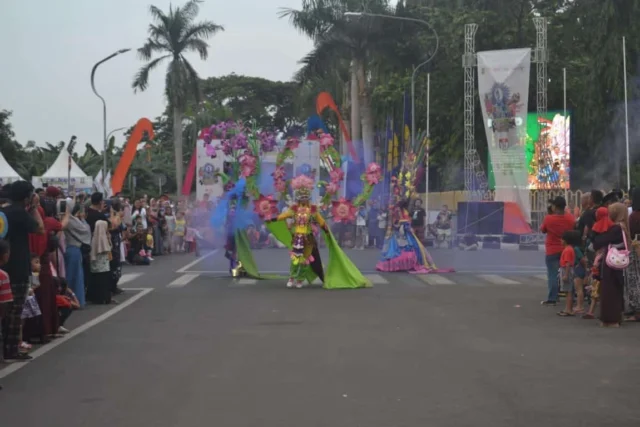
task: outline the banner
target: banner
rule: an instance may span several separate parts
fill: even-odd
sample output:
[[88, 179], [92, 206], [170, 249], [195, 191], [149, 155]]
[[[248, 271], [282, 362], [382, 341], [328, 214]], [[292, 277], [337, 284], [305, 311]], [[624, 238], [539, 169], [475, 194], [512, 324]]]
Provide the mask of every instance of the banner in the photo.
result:
[[531, 49], [523, 49], [477, 52], [478, 87], [491, 163], [495, 179], [495, 201], [514, 202], [518, 204], [525, 219], [531, 223], [531, 210], [528, 186], [528, 173], [525, 154], [526, 134], [526, 124], [530, 71]]

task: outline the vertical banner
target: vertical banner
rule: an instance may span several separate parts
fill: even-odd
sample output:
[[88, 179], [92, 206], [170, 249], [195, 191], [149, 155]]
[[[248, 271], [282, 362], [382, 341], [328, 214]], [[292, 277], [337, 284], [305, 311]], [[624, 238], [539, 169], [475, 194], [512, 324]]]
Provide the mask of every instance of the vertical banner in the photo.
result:
[[514, 202], [518, 204], [526, 221], [531, 223], [531, 209], [528, 186], [528, 175], [525, 152], [526, 136], [526, 123], [530, 72], [531, 48], [481, 52], [477, 52], [478, 87], [490, 157], [495, 179], [495, 201]]

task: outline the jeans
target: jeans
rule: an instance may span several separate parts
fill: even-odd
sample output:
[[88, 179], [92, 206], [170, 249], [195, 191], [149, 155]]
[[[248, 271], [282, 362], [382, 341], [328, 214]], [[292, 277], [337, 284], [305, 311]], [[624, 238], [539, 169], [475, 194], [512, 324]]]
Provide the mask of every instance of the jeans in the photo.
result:
[[556, 302], [558, 299], [558, 274], [560, 266], [560, 259], [561, 255], [559, 252], [558, 254], [546, 255], [545, 261], [547, 270], [548, 292], [547, 301], [551, 301]]

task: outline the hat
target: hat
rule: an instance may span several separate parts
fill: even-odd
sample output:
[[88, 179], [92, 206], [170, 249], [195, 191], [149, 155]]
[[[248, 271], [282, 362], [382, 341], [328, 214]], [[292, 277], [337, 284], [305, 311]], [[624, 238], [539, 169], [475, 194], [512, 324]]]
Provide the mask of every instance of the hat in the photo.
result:
[[550, 199], [548, 203], [553, 206], [560, 209], [564, 210], [565, 209], [567, 205], [566, 200], [563, 196], [557, 196], [556, 198]]
[[613, 190], [605, 195], [603, 199], [603, 204], [606, 204], [615, 202], [622, 199], [623, 197], [623, 193], [621, 190], [617, 189], [613, 189]]
[[47, 197], [56, 198], [60, 196], [61, 195], [61, 191], [58, 187], [50, 186], [46, 188], [45, 193]]

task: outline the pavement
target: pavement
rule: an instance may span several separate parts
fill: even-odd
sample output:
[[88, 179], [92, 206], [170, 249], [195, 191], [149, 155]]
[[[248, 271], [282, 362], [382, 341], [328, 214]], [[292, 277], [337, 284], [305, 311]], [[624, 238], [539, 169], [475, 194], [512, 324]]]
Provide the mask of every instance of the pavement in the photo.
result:
[[[457, 273], [433, 275], [380, 274], [372, 270], [379, 252], [367, 250], [346, 253], [375, 284], [370, 290], [326, 291], [316, 286], [300, 290], [284, 288], [284, 281], [234, 280], [225, 276], [226, 263], [217, 251], [198, 259], [189, 255], [158, 257], [151, 267], [126, 267], [122, 286], [128, 289], [117, 306], [91, 307], [73, 314], [68, 323], [73, 333], [35, 351], [32, 362], [6, 365], [0, 371], [0, 426], [129, 427], [199, 427], [203, 425], [230, 427], [365, 427], [640, 426], [640, 341], [636, 324], [626, 324], [616, 331], [598, 328], [596, 322], [555, 316], [555, 309], [538, 305], [545, 293], [543, 258], [538, 252], [483, 252], [431, 251], [439, 266], [456, 268]], [[285, 250], [256, 250], [256, 259], [263, 271], [286, 272], [287, 258]]]

